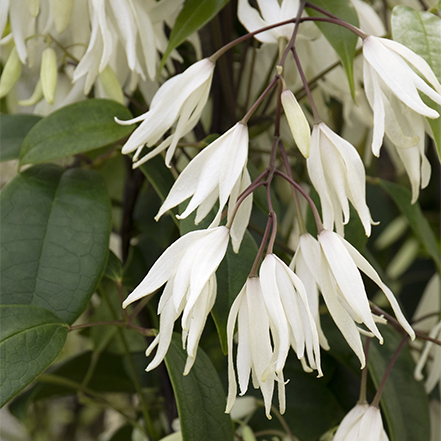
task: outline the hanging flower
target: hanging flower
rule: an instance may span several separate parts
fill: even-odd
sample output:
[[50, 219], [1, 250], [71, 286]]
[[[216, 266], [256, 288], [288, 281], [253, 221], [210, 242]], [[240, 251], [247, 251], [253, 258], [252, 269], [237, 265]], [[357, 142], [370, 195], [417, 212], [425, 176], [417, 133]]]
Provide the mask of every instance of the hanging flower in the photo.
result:
[[378, 407], [370, 406], [367, 404], [357, 404], [343, 419], [332, 441], [390, 441], [384, 429], [380, 411]]
[[195, 360], [198, 343], [204, 327], [206, 319], [214, 303], [216, 295], [216, 279], [214, 274], [223, 258], [226, 252], [229, 238], [229, 229], [223, 226], [215, 228], [193, 231], [183, 236], [171, 245], [158, 259], [144, 279], [127, 298], [123, 304], [124, 309], [133, 302], [154, 292], [162, 286], [166, 284], [158, 306], [158, 313], [160, 317], [159, 333], [146, 351], [148, 356], [157, 345], [158, 349], [154, 358], [148, 366], [147, 371], [154, 369], [161, 363], [167, 351], [171, 341], [174, 323], [182, 312], [183, 344], [188, 356], [184, 374], [188, 373]]
[[[126, 154], [136, 151], [133, 158], [135, 162], [134, 167], [138, 166], [155, 156], [164, 150], [168, 148], [166, 155], [166, 163], [169, 167], [179, 139], [193, 129], [199, 119], [208, 97], [215, 65], [210, 59], [203, 59], [190, 66], [186, 71], [171, 78], [160, 87], [153, 99], [149, 111], [142, 115], [127, 121], [122, 121], [116, 118], [115, 119], [119, 124], [128, 125], [142, 121], [141, 125], [134, 131], [122, 149], [122, 153]], [[177, 121], [176, 130], [151, 152], [139, 160], [139, 156], [144, 146], [151, 147], [156, 144], [173, 125]]]
[[349, 200], [357, 211], [368, 237], [371, 232], [371, 225], [372, 221], [369, 209], [366, 204], [365, 175], [365, 170], [361, 159], [355, 148], [348, 142], [332, 131], [325, 123], [322, 122], [313, 126], [310, 155], [306, 162], [311, 181], [319, 195], [322, 208], [325, 229], [332, 230], [335, 224], [337, 232], [343, 236], [344, 232], [343, 225], [349, 221], [350, 213]]
[[[277, 374], [281, 374], [291, 344], [305, 370], [309, 372], [313, 369], [318, 369], [318, 376], [322, 376], [320, 361], [320, 351], [318, 335], [314, 319], [310, 311], [305, 288], [302, 282], [294, 272], [279, 258], [273, 254], [268, 254], [263, 261], [259, 272], [264, 301], [269, 315], [274, 346], [274, 369]], [[308, 358], [309, 366], [305, 359]]]
[[182, 219], [187, 217], [197, 208], [195, 223], [197, 224], [204, 219], [213, 207], [217, 200], [219, 200], [219, 209], [213, 224], [218, 224], [223, 210], [234, 188], [241, 184], [246, 168], [248, 153], [248, 131], [246, 126], [241, 123], [237, 124], [209, 145], [190, 162], [177, 179], [155, 218], [157, 220], [167, 211], [191, 197], [190, 201], [184, 212], [177, 218]]
[[[405, 318], [393, 294], [387, 286], [383, 283], [378, 274], [362, 255], [344, 239], [336, 233], [324, 230], [318, 235], [318, 241], [308, 234], [302, 235], [294, 260], [298, 259], [297, 255], [301, 254], [310, 274], [319, 287], [332, 318], [348, 343], [359, 359], [362, 367], [365, 367], [365, 356], [359, 332], [367, 332], [358, 328], [356, 323], [364, 323], [368, 330], [382, 342], [383, 339], [375, 323], [376, 318], [372, 315], [364, 284], [359, 269], [376, 283], [386, 296], [393, 309], [398, 320], [413, 340], [416, 334]], [[313, 281], [307, 280], [307, 286], [311, 285]]]
[[[430, 118], [438, 118], [439, 114], [424, 103], [420, 97], [418, 91], [422, 92], [435, 102], [441, 105], [441, 86], [431, 68], [425, 60], [406, 47], [395, 41], [377, 37], [371, 35], [364, 39], [363, 44], [364, 68], [364, 80], [366, 95], [374, 113], [374, 130], [372, 148], [374, 154], [378, 157], [386, 127], [387, 121], [386, 116], [389, 112], [385, 108], [389, 96], [393, 94], [407, 106], [417, 113]], [[420, 73], [432, 86], [431, 88], [413, 69]]]
[[237, 337], [238, 345], [237, 349], [236, 366], [240, 391], [240, 395], [244, 395], [248, 388], [250, 374], [251, 374], [254, 388], [260, 388], [264, 399], [266, 416], [270, 419], [271, 404], [274, 387], [274, 381], [277, 381], [279, 389], [279, 409], [282, 414], [285, 410], [285, 392], [283, 374], [278, 374], [272, 369], [273, 353], [270, 332], [270, 320], [263, 297], [260, 281], [258, 277], [250, 277], [232, 304], [228, 318], [227, 327], [228, 357], [228, 394], [226, 412], [230, 412], [235, 402], [237, 393], [237, 386], [233, 360], [233, 339], [236, 321], [237, 321]]

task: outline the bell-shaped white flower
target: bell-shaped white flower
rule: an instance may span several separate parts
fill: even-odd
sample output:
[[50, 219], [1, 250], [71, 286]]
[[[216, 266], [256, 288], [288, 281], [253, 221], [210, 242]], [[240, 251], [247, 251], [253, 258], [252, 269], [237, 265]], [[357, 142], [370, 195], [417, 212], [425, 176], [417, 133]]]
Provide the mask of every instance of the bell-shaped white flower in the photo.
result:
[[[425, 60], [406, 47], [395, 41], [377, 37], [371, 35], [363, 40], [364, 70], [363, 74], [366, 94], [374, 115], [374, 129], [372, 147], [373, 154], [378, 157], [387, 123], [385, 103], [389, 94], [393, 94], [407, 106], [417, 113], [430, 118], [438, 118], [439, 114], [423, 102], [419, 95], [419, 90], [435, 102], [441, 105], [441, 86], [431, 68]], [[427, 84], [413, 69], [420, 73], [432, 87]]]
[[228, 357], [228, 394], [226, 412], [230, 412], [235, 402], [237, 393], [237, 385], [233, 359], [233, 337], [237, 320], [237, 337], [238, 345], [237, 349], [236, 366], [239, 385], [240, 395], [244, 395], [248, 388], [250, 373], [254, 388], [260, 388], [264, 399], [266, 415], [270, 418], [271, 405], [274, 388], [274, 381], [278, 381], [279, 391], [279, 406], [282, 414], [285, 409], [285, 395], [283, 375], [277, 375], [274, 370], [269, 371], [268, 367], [272, 365], [273, 353], [270, 331], [270, 321], [263, 297], [260, 281], [258, 277], [252, 277], [247, 279], [246, 283], [232, 304], [228, 318], [227, 327]]
[[378, 407], [370, 406], [367, 404], [357, 404], [343, 419], [332, 441], [390, 441], [384, 429], [380, 411]]
[[248, 131], [246, 126], [241, 123], [238, 123], [228, 131], [209, 145], [190, 162], [177, 179], [155, 218], [157, 220], [167, 211], [191, 197], [190, 201], [185, 210], [178, 218], [185, 218], [197, 208], [195, 223], [197, 224], [207, 216], [217, 200], [219, 200], [219, 209], [213, 224], [218, 224], [223, 210], [233, 190], [241, 184], [245, 172], [248, 155]]
[[336, 231], [343, 236], [343, 225], [349, 221], [350, 213], [349, 200], [357, 211], [365, 230], [366, 235], [370, 236], [372, 219], [366, 203], [365, 176], [365, 170], [361, 159], [355, 148], [348, 142], [332, 131], [324, 122], [314, 125], [312, 133], [310, 156], [307, 160], [307, 167], [311, 181], [319, 195], [322, 208], [323, 222], [326, 229], [332, 230], [335, 223]]
[[[295, 18], [299, 8], [299, 0], [283, 0], [279, 3], [278, 0], [257, 0], [257, 2], [260, 12], [251, 6], [248, 0], [238, 0], [238, 17], [243, 26], [250, 32], [252, 32], [275, 23], [287, 20], [291, 18]], [[258, 34], [254, 37], [262, 43], [269, 43], [276, 44], [280, 38], [290, 39], [294, 28], [294, 24], [281, 26]]]
[[[122, 121], [114, 118], [119, 124], [130, 125], [142, 121], [141, 125], [134, 131], [122, 149], [122, 153], [126, 154], [136, 151], [133, 160], [136, 161], [134, 167], [138, 166], [168, 148], [166, 155], [166, 163], [169, 167], [179, 139], [192, 130], [197, 123], [208, 98], [215, 65], [210, 59], [204, 59], [195, 63], [182, 73], [171, 78], [162, 85], [153, 98], [149, 111], [144, 114], [130, 120]], [[144, 146], [153, 147], [175, 123], [177, 122], [174, 132], [163, 141], [151, 152], [138, 161], [140, 154]]]
[[304, 234], [301, 238], [296, 255], [301, 254], [307, 268], [319, 287], [330, 314], [346, 340], [359, 359], [363, 368], [365, 364], [365, 357], [360, 332], [367, 332], [358, 328], [356, 323], [364, 323], [371, 333], [382, 342], [382, 337], [375, 323], [375, 318], [371, 313], [365, 288], [359, 269], [375, 282], [386, 296], [393, 309], [398, 320], [409, 335], [414, 339], [415, 333], [403, 315], [396, 299], [391, 291], [382, 281], [378, 274], [362, 255], [344, 239], [336, 233], [324, 230], [318, 235], [318, 241], [308, 234]]
[[192, 231], [183, 236], [171, 245], [159, 258], [143, 280], [127, 298], [123, 304], [124, 308], [131, 303], [154, 292], [162, 286], [166, 284], [158, 306], [158, 313], [160, 317], [160, 326], [159, 333], [147, 350], [147, 356], [158, 345], [158, 349], [154, 358], [148, 366], [146, 370], [151, 371], [161, 363], [168, 349], [172, 336], [174, 323], [182, 312], [183, 343], [188, 355], [184, 373], [188, 373], [195, 360], [198, 343], [207, 317], [214, 303], [216, 295], [216, 284], [215, 273], [226, 252], [229, 239], [229, 229], [222, 226], [205, 230]]
[[[313, 369], [317, 369], [319, 377], [323, 375], [321, 369], [319, 340], [314, 318], [310, 311], [307, 296], [304, 285], [297, 275], [279, 258], [273, 254], [268, 254], [263, 261], [259, 272], [264, 301], [268, 312], [274, 347], [274, 359], [270, 371], [274, 369], [278, 375], [283, 370], [290, 345], [294, 349], [305, 370], [309, 372]], [[308, 358], [308, 364], [304, 359]]]

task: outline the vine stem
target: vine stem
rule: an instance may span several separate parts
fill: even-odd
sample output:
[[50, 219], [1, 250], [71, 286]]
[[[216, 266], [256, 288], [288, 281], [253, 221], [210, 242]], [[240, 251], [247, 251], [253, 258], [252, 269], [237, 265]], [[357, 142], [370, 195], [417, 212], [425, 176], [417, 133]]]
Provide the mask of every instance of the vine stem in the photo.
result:
[[358, 402], [359, 404], [363, 404], [367, 402], [366, 395], [367, 378], [368, 370], [367, 362], [369, 353], [369, 348], [371, 340], [371, 338], [367, 336], [364, 351], [365, 352], [366, 364], [362, 372], [360, 388], [359, 400]]
[[314, 216], [315, 221], [317, 226], [318, 234], [325, 230], [323, 225], [319, 214], [317, 208], [309, 195], [305, 191], [301, 186], [288, 176], [279, 170], [275, 170], [275, 174], [276, 174], [283, 178], [287, 181], [298, 190], [307, 201], [310, 206]]
[[386, 382], [398, 357], [406, 342], [408, 338], [407, 333], [402, 339], [389, 364], [377, 390], [376, 394], [373, 401], [371, 405], [378, 408], [380, 399]]

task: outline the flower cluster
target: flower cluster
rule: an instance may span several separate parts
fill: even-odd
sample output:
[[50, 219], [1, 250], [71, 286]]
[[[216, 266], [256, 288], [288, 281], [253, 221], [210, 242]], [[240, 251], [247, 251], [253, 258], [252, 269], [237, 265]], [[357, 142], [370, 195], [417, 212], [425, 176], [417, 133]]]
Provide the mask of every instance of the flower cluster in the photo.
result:
[[[320, 293], [330, 315], [364, 368], [366, 363], [361, 334], [383, 341], [377, 322], [386, 323], [384, 318], [373, 314], [361, 272], [371, 279], [385, 295], [400, 325], [411, 338], [415, 339], [415, 332], [406, 320], [394, 295], [367, 260], [344, 237], [344, 225], [350, 221], [350, 203], [357, 211], [366, 235], [370, 236], [373, 222], [366, 200], [366, 174], [363, 163], [355, 147], [322, 121], [306, 81], [305, 85], [315, 121], [311, 132], [307, 117], [283, 77], [285, 56], [292, 48], [301, 78], [305, 77], [294, 48], [288, 46], [273, 80], [245, 117], [194, 157], [178, 177], [156, 216], [156, 221], [168, 211], [188, 200], [188, 204], [177, 219], [184, 219], [196, 210], [195, 225], [207, 217], [212, 220], [208, 229], [192, 231], [183, 236], [165, 251], [141, 283], [124, 302], [124, 307], [166, 284], [157, 308], [160, 318], [159, 333], [147, 351], [147, 355], [158, 345], [157, 353], [146, 369], [152, 370], [163, 360], [170, 342], [174, 323], [182, 313], [183, 344], [188, 356], [184, 374], [188, 373], [194, 361], [205, 322], [216, 298], [216, 271], [224, 256], [231, 236], [234, 252], [238, 250], [250, 218], [253, 191], [262, 186], [267, 187], [268, 223], [252, 270], [231, 306], [227, 324], [229, 390], [227, 402], [227, 413], [234, 406], [238, 385], [241, 396], [246, 393], [251, 374], [253, 385], [262, 391], [266, 413], [270, 417], [274, 388], [277, 383], [280, 413], [286, 409], [284, 367], [290, 348], [294, 351], [306, 372], [316, 371], [322, 377], [320, 348], [330, 349], [320, 322]], [[414, 113], [422, 117], [437, 118], [439, 114], [420, 99], [419, 90], [441, 105], [441, 88], [429, 65], [420, 57], [399, 43], [357, 31], [362, 38], [364, 63], [363, 78], [367, 100], [373, 111], [373, 153], [378, 157], [385, 133], [402, 150], [416, 147], [424, 169], [424, 129], [411, 122]], [[133, 159], [135, 167], [167, 149], [164, 162], [170, 166], [180, 138], [191, 131], [198, 121], [208, 98], [216, 56], [199, 61], [163, 84], [153, 99], [149, 112], [122, 124], [142, 122], [123, 147], [122, 153], [135, 152]], [[249, 139], [247, 122], [257, 106], [273, 86], [279, 83], [278, 112], [284, 111], [295, 142], [304, 157], [310, 180], [320, 199], [323, 222], [313, 202], [300, 186], [277, 168], [276, 157], [279, 147], [287, 170], [290, 166], [279, 133], [275, 133], [269, 167], [252, 183], [247, 168]], [[307, 198], [314, 212], [318, 233], [316, 239], [302, 227], [290, 267], [273, 252], [277, 231], [277, 217], [272, 205], [270, 187], [275, 176], [282, 176]], [[357, 406], [344, 418], [334, 440], [387, 439], [378, 407], [362, 404]], [[261, 13], [252, 8], [247, 0], [239, 0], [238, 17], [249, 32], [297, 16], [300, 2], [257, 2]], [[296, 31], [292, 23], [255, 35], [260, 42], [285, 44]], [[410, 172], [414, 198], [420, 189]], [[408, 117], [403, 115], [401, 106], [406, 106], [413, 112]], [[141, 157], [144, 146], [156, 148], [151, 152]], [[234, 349], [234, 335], [238, 338], [236, 356]], [[423, 187], [428, 180], [418, 175]], [[226, 225], [219, 226], [226, 215]]]

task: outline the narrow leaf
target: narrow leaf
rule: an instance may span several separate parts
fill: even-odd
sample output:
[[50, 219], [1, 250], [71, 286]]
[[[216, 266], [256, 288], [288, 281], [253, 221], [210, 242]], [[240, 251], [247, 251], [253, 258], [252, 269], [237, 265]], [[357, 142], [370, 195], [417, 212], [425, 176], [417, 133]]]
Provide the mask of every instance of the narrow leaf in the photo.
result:
[[[353, 62], [358, 38], [356, 34], [341, 26], [332, 23], [320, 22], [316, 22], [318, 27], [334, 49], [340, 58], [346, 73], [353, 99], [355, 96], [355, 88], [353, 70]], [[343, 20], [355, 26], [359, 26], [358, 16], [356, 11], [350, 0], [314, 0], [312, 3], [333, 14]], [[308, 14], [313, 17], [323, 17], [324, 15], [312, 8], [306, 8]]]
[[171, 52], [188, 38], [192, 34], [200, 29], [207, 23], [227, 4], [229, 0], [187, 0], [184, 5], [176, 20], [170, 35], [168, 45], [163, 55], [159, 69], [160, 73], [167, 59]]
[[0, 162], [11, 160], [19, 158], [20, 150], [25, 137], [29, 131], [41, 118], [40, 116], [24, 114], [18, 114], [12, 115], [8, 114], [0, 115]]
[[75, 103], [60, 109], [45, 117], [32, 128], [24, 140], [20, 154], [20, 164], [39, 163], [100, 148], [117, 141], [127, 135], [134, 129], [135, 125], [123, 126], [116, 123], [114, 117], [124, 120], [132, 118], [128, 109], [119, 103], [110, 100], [98, 99], [92, 99]]
[[[424, 383], [416, 381], [413, 376], [415, 364], [408, 348], [404, 347], [397, 360], [386, 383], [380, 403], [385, 415], [392, 441], [430, 441], [430, 426], [428, 400], [424, 387]], [[388, 327], [380, 325], [382, 334], [384, 338], [384, 344], [380, 345], [375, 339], [371, 342], [368, 361], [369, 372], [377, 388], [402, 338], [397, 332]]]
[[186, 441], [198, 441], [202, 440], [219, 441], [233, 441], [233, 431], [231, 419], [225, 412], [226, 403], [225, 392], [220, 381], [218, 374], [207, 355], [199, 348], [195, 363], [188, 375], [183, 376], [183, 372], [187, 355], [182, 349], [181, 338], [178, 334], [174, 334], [171, 344], [165, 359], [166, 366], [169, 374], [176, 399], [183, 438]]
[[[393, 39], [398, 42], [406, 46], [419, 55], [430, 65], [440, 83], [441, 81], [441, 18], [431, 13], [422, 11], [418, 11], [406, 6], [396, 6], [393, 10], [391, 21]], [[431, 128], [438, 153], [439, 158], [441, 161], [441, 118], [434, 119], [426, 118]], [[427, 105], [441, 114], [441, 106], [435, 103], [424, 95], [422, 98]]]
[[62, 349], [67, 336], [68, 326], [59, 318], [47, 310], [36, 306], [15, 305], [11, 306], [0, 306], [1, 321], [0, 326], [0, 407], [1, 407], [44, 371], [55, 359]]
[[83, 311], [91, 297], [105, 268], [107, 258], [111, 219], [110, 203], [106, 189], [99, 174], [90, 170], [73, 169], [65, 170], [57, 166], [45, 164], [33, 167], [18, 175], [5, 187], [0, 195], [1, 221], [0, 266], [2, 281], [0, 291], [2, 304], [19, 304], [40, 306], [52, 312], [68, 323], [72, 323]]
[[423, 214], [420, 206], [418, 202], [411, 204], [411, 192], [402, 186], [384, 180], [378, 179], [380, 185], [392, 198], [399, 209], [407, 218], [412, 229], [423, 245], [427, 252], [433, 259], [440, 270], [441, 268], [440, 247], [428, 221]]

